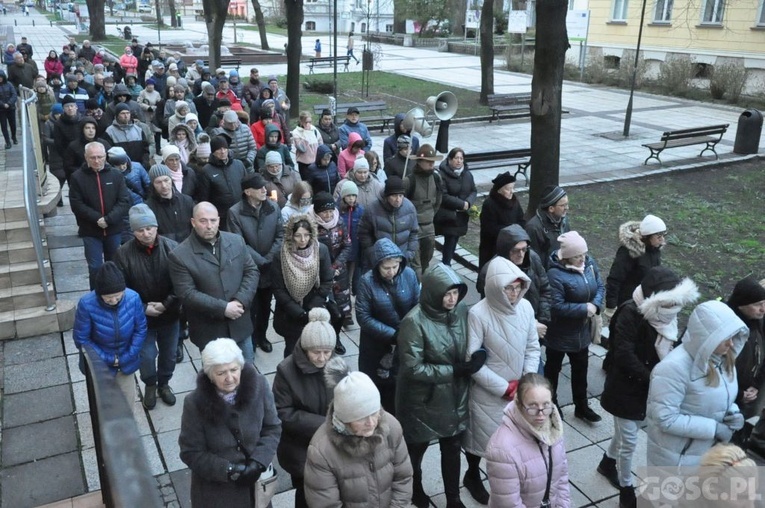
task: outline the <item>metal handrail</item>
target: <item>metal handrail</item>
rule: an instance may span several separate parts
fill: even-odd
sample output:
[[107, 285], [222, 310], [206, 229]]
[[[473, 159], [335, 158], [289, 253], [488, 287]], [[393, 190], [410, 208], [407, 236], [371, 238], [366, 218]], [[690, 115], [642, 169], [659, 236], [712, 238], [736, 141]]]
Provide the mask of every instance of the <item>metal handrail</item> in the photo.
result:
[[87, 389], [103, 503], [107, 508], [122, 507], [160, 508], [163, 506], [149, 464], [133, 414], [123, 393], [115, 380], [114, 375], [91, 345], [84, 345], [82, 350]]
[[[41, 283], [46, 301], [46, 311], [54, 311], [56, 307], [55, 299], [51, 291], [45, 268], [45, 252], [43, 248], [38, 206], [37, 177], [37, 166], [35, 157], [30, 155], [34, 148], [29, 131], [32, 119], [29, 114], [29, 106], [37, 101], [36, 93], [30, 89], [19, 86], [22, 106], [21, 111], [22, 137], [22, 159], [23, 189], [25, 209], [39, 272], [40, 272]], [[35, 116], [34, 121], [38, 121]]]

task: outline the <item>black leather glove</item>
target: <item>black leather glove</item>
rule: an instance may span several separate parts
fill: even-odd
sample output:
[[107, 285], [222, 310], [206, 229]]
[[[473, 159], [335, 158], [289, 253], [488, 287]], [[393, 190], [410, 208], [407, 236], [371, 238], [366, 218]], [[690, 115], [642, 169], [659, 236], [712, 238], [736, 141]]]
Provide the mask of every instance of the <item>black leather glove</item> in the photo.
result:
[[236, 482], [241, 478], [246, 469], [246, 465], [241, 463], [233, 464], [235, 463], [229, 463], [227, 470], [227, 476], [229, 481]]
[[469, 364], [470, 368], [470, 375], [475, 374], [485, 364], [487, 357], [487, 353], [485, 349], [481, 348], [472, 353], [471, 358], [467, 363]]
[[298, 319], [299, 324], [303, 325], [304, 326], [308, 324], [309, 323], [309, 319], [308, 312], [303, 312]]
[[471, 364], [468, 360], [467, 362], [458, 362], [453, 365], [453, 373], [454, 377], [468, 377], [472, 375]]
[[254, 484], [259, 478], [264, 469], [259, 463], [254, 460], [249, 460], [246, 465], [244, 471], [235, 482], [237, 485], [244, 486], [250, 486]]

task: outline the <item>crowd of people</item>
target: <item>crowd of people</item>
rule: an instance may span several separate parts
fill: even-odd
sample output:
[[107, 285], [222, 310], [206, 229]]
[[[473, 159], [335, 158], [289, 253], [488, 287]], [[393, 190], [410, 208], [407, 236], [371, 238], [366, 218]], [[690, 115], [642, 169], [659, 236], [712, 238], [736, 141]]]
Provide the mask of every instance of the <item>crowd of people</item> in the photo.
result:
[[[311, 112], [299, 112], [296, 128], [289, 130], [289, 101], [274, 76], [263, 81], [254, 67], [245, 83], [236, 71], [212, 70], [133, 39], [118, 59], [72, 40], [45, 58], [45, 78], [32, 68], [32, 48], [13, 47], [8, 74], [0, 72], [0, 120], [7, 147], [15, 142], [15, 85], [36, 90], [47, 164], [68, 191], [84, 246], [92, 290], [78, 305], [74, 335], [77, 346], [90, 345], [115, 375], [129, 402], [135, 397], [132, 374], [140, 372], [143, 408], [177, 403], [170, 382], [187, 337], [201, 351], [203, 368], [195, 391], [185, 398], [180, 439], [181, 459], [192, 469], [192, 505], [205, 507], [225, 501], [250, 507], [252, 491], [275, 457], [293, 481], [296, 506], [432, 506], [423, 484], [422, 461], [429, 444], [439, 442], [446, 508], [461, 508], [460, 482], [477, 502], [495, 507], [528, 506], [569, 507], [571, 500], [558, 388], [564, 357], [570, 362], [574, 417], [593, 425], [604, 417], [588, 405], [589, 344], [599, 342], [605, 318], [610, 330], [602, 406], [614, 419], [615, 435], [596, 470], [620, 490], [620, 507], [637, 506], [631, 467], [640, 426], [647, 420], [649, 465], [699, 465], [715, 443], [744, 442], [744, 419], [760, 413], [763, 386], [765, 287], [751, 276], [740, 280], [727, 302], [704, 302], [693, 309], [685, 333], [679, 331], [678, 314], [700, 297], [694, 282], [661, 265], [668, 226], [651, 213], [619, 228], [620, 247], [605, 281], [583, 235], [569, 226], [569, 194], [558, 185], [545, 188], [538, 207], [526, 222], [511, 173], [497, 175], [480, 211], [479, 304], [466, 306], [467, 285], [450, 266], [460, 237], [466, 235], [478, 193], [462, 148], [455, 147], [444, 157], [412, 135], [401, 114], [395, 117], [393, 133], [377, 148], [354, 106], [340, 125], [326, 109], [315, 126]], [[273, 330], [284, 339], [284, 351], [272, 387], [253, 365], [255, 351], [271, 355], [275, 347], [267, 337], [273, 300]], [[342, 327], [360, 326], [358, 372], [351, 372], [343, 358]], [[433, 263], [436, 235], [443, 236], [442, 262]], [[481, 477], [481, 459], [488, 474], [488, 491]], [[463, 449], [469, 466], [460, 481]]]

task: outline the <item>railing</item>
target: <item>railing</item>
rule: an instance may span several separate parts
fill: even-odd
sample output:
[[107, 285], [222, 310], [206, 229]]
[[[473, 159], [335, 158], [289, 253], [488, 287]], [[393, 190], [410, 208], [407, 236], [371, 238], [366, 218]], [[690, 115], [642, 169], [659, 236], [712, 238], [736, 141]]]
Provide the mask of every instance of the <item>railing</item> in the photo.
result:
[[36, 257], [41, 283], [46, 301], [46, 311], [55, 311], [56, 305], [47, 276], [45, 264], [45, 252], [43, 248], [38, 205], [41, 186], [45, 177], [45, 169], [38, 175], [38, 164], [31, 131], [33, 122], [36, 127], [38, 123], [35, 104], [37, 100], [36, 94], [29, 89], [20, 86], [21, 105], [22, 147], [22, 172], [25, 209], [31, 237]]
[[86, 382], [95, 446], [103, 503], [108, 508], [117, 507], [136, 508], [159, 508], [163, 506], [142, 444], [134, 417], [126, 399], [109, 369], [92, 347], [87, 345], [83, 348]]

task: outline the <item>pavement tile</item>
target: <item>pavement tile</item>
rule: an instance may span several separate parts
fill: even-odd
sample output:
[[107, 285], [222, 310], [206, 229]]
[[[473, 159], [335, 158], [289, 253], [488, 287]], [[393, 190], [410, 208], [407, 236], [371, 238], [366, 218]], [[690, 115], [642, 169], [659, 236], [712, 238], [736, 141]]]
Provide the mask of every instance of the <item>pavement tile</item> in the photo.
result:
[[5, 366], [4, 371], [4, 388], [5, 394], [9, 394], [32, 390], [68, 383], [68, 378], [66, 362], [63, 356], [59, 356], [29, 363]]
[[16, 466], [9, 466], [5, 464], [0, 473], [0, 487], [2, 491], [0, 502], [3, 506], [11, 508], [29, 508], [71, 497], [82, 495], [86, 490], [81, 472], [82, 468], [78, 452], [71, 452], [61, 455], [42, 459], [37, 461]]
[[95, 448], [87, 448], [82, 450], [81, 457], [87, 485], [88, 491], [100, 490], [100, 479], [98, 471], [98, 466]]
[[75, 415], [77, 425], [80, 448], [90, 448], [95, 447], [91, 415], [88, 411], [87, 413], [79, 413]]
[[71, 389], [67, 383], [50, 387], [8, 395], [4, 398], [3, 411], [4, 416], [2, 424], [5, 429], [44, 421], [69, 415], [73, 413], [73, 405]]
[[72, 354], [65, 357], [68, 365], [70, 378], [72, 382], [85, 381], [85, 376], [80, 370], [79, 366], [80, 358], [80, 354]]
[[75, 421], [72, 415], [4, 430], [2, 446], [2, 461], [4, 467], [20, 464], [70, 452], [76, 450], [78, 445], [76, 434]]
[[63, 333], [63, 342], [64, 350], [66, 355], [78, 354], [79, 352], [74, 342], [73, 337], [73, 330], [68, 330]]
[[8, 341], [4, 343], [4, 362], [6, 366], [23, 364], [37, 361], [45, 359], [58, 357], [63, 355], [63, 351], [60, 332], [28, 338]]
[[[191, 480], [191, 470], [187, 468], [180, 470], [170, 472], [170, 477], [176, 492], [179, 503], [182, 508], [191, 508], [190, 492]], [[290, 507], [290, 508], [294, 507], [294, 502]], [[279, 508], [275, 504], [273, 508]]]
[[55, 249], [82, 246], [82, 240], [78, 238], [76, 234], [63, 234], [59, 235], [48, 235], [47, 239], [48, 245], [50, 249]]
[[75, 409], [76, 413], [86, 413], [90, 410], [86, 384], [84, 380], [79, 382], [75, 382], [71, 384], [74, 397], [75, 405]]
[[66, 261], [54, 263], [52, 268], [56, 284], [56, 288], [57, 292], [63, 293], [75, 291], [89, 291], [89, 278], [87, 266], [82, 259], [72, 261]]
[[144, 448], [152, 476], [156, 476], [165, 472], [165, 468], [163, 463], [153, 435], [149, 435], [147, 436], [142, 436], [141, 441]]
[[603, 449], [595, 445], [592, 445], [572, 452], [567, 454], [569, 477], [570, 483], [584, 493], [589, 500], [596, 501], [602, 500], [612, 496], [618, 495], [618, 491], [610, 484], [606, 478], [601, 475], [596, 473], [596, 468], [602, 457], [603, 453]]
[[58, 263], [71, 261], [71, 260], [75, 259], [79, 260], [84, 259], [84, 247], [80, 246], [81, 247], [73, 247], [50, 249], [50, 258], [55, 267]]
[[602, 409], [598, 400], [590, 397], [589, 402], [590, 408], [602, 417], [602, 421], [594, 424], [586, 422], [578, 418], [574, 417], [574, 405], [562, 408], [565, 417], [565, 421], [592, 442], [597, 443], [604, 441], [610, 440], [614, 432], [613, 418], [611, 418], [609, 413]]
[[167, 406], [158, 398], [156, 407], [148, 412], [148, 419], [154, 430], [154, 432], [159, 433], [180, 429], [182, 412], [185, 398], [188, 394], [188, 393], [176, 393], [177, 401], [174, 406]]
[[180, 460], [180, 450], [178, 440], [180, 429], [157, 434], [157, 440], [165, 463], [169, 472], [177, 471], [188, 467]]

